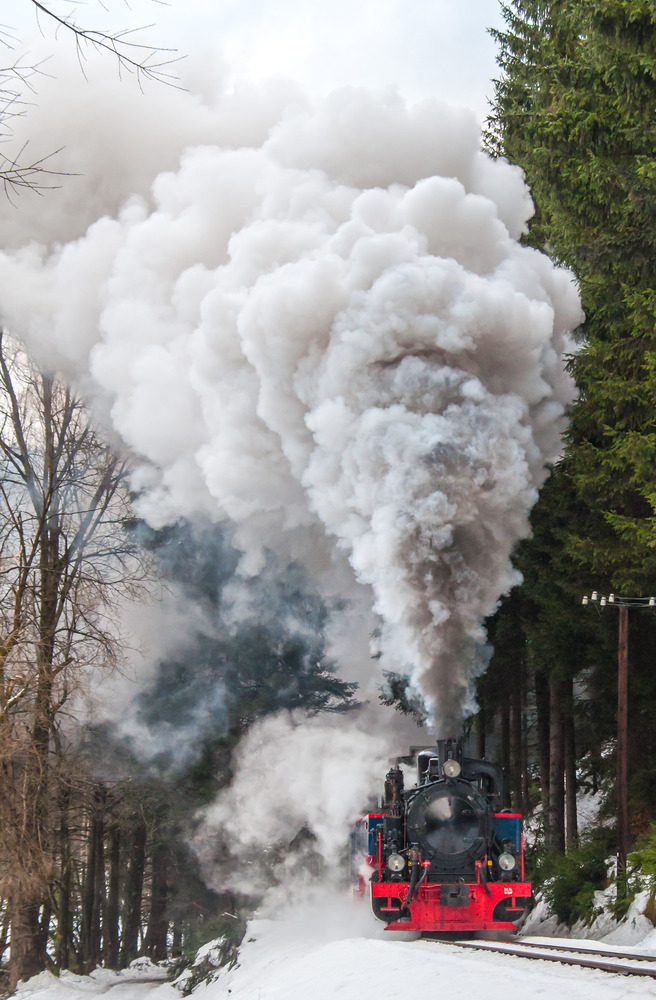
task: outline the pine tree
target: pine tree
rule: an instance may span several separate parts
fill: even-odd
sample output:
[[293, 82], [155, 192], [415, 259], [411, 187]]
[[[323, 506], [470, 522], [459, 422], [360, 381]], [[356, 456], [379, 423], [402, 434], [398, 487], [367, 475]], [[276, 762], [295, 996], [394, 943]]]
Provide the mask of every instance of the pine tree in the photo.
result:
[[653, 402], [656, 385], [654, 362], [656, 303], [656, 229], [652, 216], [656, 184], [656, 7], [645, 0], [570, 0], [566, 3], [516, 3], [504, 8], [508, 30], [496, 33], [504, 75], [498, 82], [491, 124], [496, 135], [497, 149], [523, 166], [540, 212], [532, 231], [533, 242], [544, 243], [555, 258], [573, 269], [579, 281], [586, 315], [585, 344], [570, 364], [581, 394], [573, 409], [565, 462], [580, 497], [593, 515], [585, 535], [574, 530], [568, 544], [572, 554], [593, 573], [608, 579], [614, 588], [639, 591], [656, 586], [656, 426]]

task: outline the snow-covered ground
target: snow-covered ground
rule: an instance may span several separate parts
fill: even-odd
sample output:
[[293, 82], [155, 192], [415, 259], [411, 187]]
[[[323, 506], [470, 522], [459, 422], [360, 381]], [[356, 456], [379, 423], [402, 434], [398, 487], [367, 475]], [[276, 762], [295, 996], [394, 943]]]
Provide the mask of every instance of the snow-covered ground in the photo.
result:
[[[306, 1000], [360, 1000], [368, 996], [391, 1000], [448, 995], [451, 1000], [468, 1000], [477, 996], [490, 1000], [506, 1000], [510, 996], [539, 996], [541, 1000], [561, 1000], [570, 996], [592, 1000], [618, 1000], [636, 996], [654, 996], [654, 980], [611, 976], [603, 973], [508, 957], [492, 953], [467, 953], [455, 947], [398, 934], [388, 935], [369, 913], [366, 904], [359, 908], [349, 901], [331, 899], [322, 915], [314, 905], [300, 906], [297, 912], [280, 920], [260, 920], [251, 922], [241, 951], [239, 967], [221, 974], [216, 982], [197, 991], [198, 1000]], [[639, 951], [656, 952], [656, 933], [652, 927], [652, 935], [641, 940], [636, 927], [633, 943]]]
[[[626, 1000], [654, 994], [654, 980], [604, 973], [488, 953], [468, 953], [454, 947], [400, 935], [387, 935], [365, 906], [328, 891], [323, 896], [290, 906], [280, 901], [277, 918], [261, 918], [250, 922], [240, 953], [239, 965], [230, 970], [219, 970], [216, 980], [198, 987], [193, 995], [196, 1000], [362, 1000], [363, 996], [387, 1000], [407, 1000], [443, 995], [455, 1000], [483, 997], [487, 1000], [508, 1000], [509, 996], [538, 997], [542, 1000]], [[164, 973], [146, 964], [118, 973], [99, 970], [87, 978], [64, 973], [58, 980], [46, 972], [20, 987], [17, 1000], [84, 1000], [107, 995], [106, 1000], [181, 1000], [180, 990], [164, 981]], [[630, 920], [616, 944], [656, 955], [656, 930], [649, 925]], [[605, 938], [605, 947], [614, 935]]]
[[65, 971], [57, 978], [47, 971], [35, 976], [26, 983], [20, 985], [16, 995], [22, 1000], [83, 1000], [107, 995], [112, 1000], [180, 1000], [180, 993], [167, 982], [167, 972], [139, 959], [128, 969], [120, 972], [98, 969], [88, 976], [81, 976]]

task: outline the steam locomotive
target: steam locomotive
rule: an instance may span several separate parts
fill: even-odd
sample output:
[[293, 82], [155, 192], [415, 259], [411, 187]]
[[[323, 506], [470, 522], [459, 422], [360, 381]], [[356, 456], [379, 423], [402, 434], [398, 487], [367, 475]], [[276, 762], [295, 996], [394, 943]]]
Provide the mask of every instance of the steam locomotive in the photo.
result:
[[392, 931], [467, 932], [486, 930], [515, 931], [531, 899], [531, 886], [524, 878], [524, 848], [521, 815], [503, 810], [503, 775], [501, 769], [490, 762], [464, 757], [462, 740], [449, 739], [416, 753], [417, 785], [406, 789], [400, 764], [412, 758], [401, 758], [386, 775], [382, 808], [361, 818], [351, 834], [351, 870], [356, 892], [363, 896], [369, 888], [373, 913]]

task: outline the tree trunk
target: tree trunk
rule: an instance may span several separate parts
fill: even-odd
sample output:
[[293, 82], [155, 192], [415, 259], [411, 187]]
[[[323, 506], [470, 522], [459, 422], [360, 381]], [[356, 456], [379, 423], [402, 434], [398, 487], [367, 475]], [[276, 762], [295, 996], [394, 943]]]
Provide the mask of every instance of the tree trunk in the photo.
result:
[[168, 875], [168, 852], [163, 844], [160, 843], [154, 846], [152, 853], [152, 863], [151, 906], [146, 941], [146, 952], [153, 962], [163, 961], [167, 956], [168, 919], [167, 915], [168, 889], [167, 879]]
[[13, 873], [15, 884], [9, 903], [11, 915], [10, 948], [10, 983], [12, 990], [19, 981], [24, 981], [46, 968], [46, 949], [39, 920], [41, 907], [47, 894], [45, 881], [46, 819], [48, 811], [47, 788], [49, 772], [50, 704], [52, 681], [40, 664], [31, 732], [25, 767], [23, 788], [19, 791], [17, 804], [22, 820], [18, 836], [19, 866]]
[[94, 792], [90, 823], [86, 873], [84, 889], [83, 910], [81, 936], [83, 965], [88, 973], [99, 965], [101, 960], [101, 942], [100, 919], [105, 896], [104, 885], [104, 823], [103, 814], [105, 799], [105, 790], [100, 785]]
[[567, 708], [564, 723], [564, 746], [566, 789], [566, 846], [568, 851], [575, 849], [578, 845], [577, 791], [575, 729], [573, 709], [573, 683], [570, 677], [566, 683], [566, 704]]
[[103, 914], [103, 941], [104, 961], [106, 966], [116, 970], [119, 966], [119, 953], [120, 939], [119, 935], [120, 883], [120, 827], [115, 820], [109, 827], [108, 834], [108, 848], [109, 876], [106, 903]]
[[[510, 707], [508, 698], [504, 696], [500, 706], [501, 738], [501, 765], [505, 775], [510, 775]], [[506, 779], [504, 783], [504, 800], [503, 805], [505, 809], [510, 806], [510, 794], [509, 783]]]
[[52, 904], [48, 899], [42, 906], [39, 926], [40, 938], [40, 949], [44, 955], [46, 955], [50, 929], [50, 925], [52, 917]]
[[0, 929], [0, 964], [4, 964], [4, 956], [8, 946], [9, 932], [10, 914], [8, 905], [5, 903], [2, 922]]
[[536, 721], [538, 760], [541, 791], [543, 824], [546, 833], [549, 820], [549, 811], [550, 743], [550, 728], [549, 713], [550, 697], [548, 681], [542, 671], [536, 669], [534, 678], [536, 707]]
[[550, 850], [559, 853], [565, 852], [564, 774], [562, 690], [562, 685], [557, 679], [552, 678], [550, 684], [550, 747], [549, 818], [547, 842]]
[[510, 769], [512, 802], [512, 808], [520, 814], [523, 810], [522, 791], [522, 775], [523, 771], [522, 764], [523, 753], [522, 730], [521, 685], [519, 677], [517, 681], [512, 687], [511, 692], [510, 715]]
[[56, 953], [56, 963], [59, 969], [69, 969], [70, 955], [72, 931], [71, 896], [72, 873], [71, 868], [71, 850], [69, 824], [70, 788], [65, 784], [60, 791], [60, 899], [58, 919], [58, 941]]
[[106, 789], [100, 784], [95, 793], [96, 806], [93, 817], [93, 836], [96, 842], [93, 887], [92, 929], [89, 940], [89, 956], [93, 967], [98, 967], [101, 963], [102, 956], [101, 943], [101, 918], [105, 903], [105, 869], [104, 846], [105, 825], [104, 821], [106, 798]]
[[180, 919], [176, 918], [173, 926], [172, 945], [171, 956], [175, 958], [182, 956], [182, 938], [183, 940], [182, 925]]
[[139, 823], [133, 831], [128, 872], [127, 876], [125, 894], [125, 907], [123, 925], [123, 937], [121, 953], [121, 966], [125, 967], [138, 956], [144, 872], [145, 868], [145, 851], [147, 835], [146, 828], [143, 823]]
[[522, 791], [523, 811], [527, 810], [529, 803], [530, 782], [529, 769], [528, 728], [528, 667], [525, 660], [522, 666], [521, 691], [522, 733]]
[[28, 898], [35, 893], [31, 888], [17, 886], [14, 897], [10, 900], [11, 920], [10, 943], [10, 988], [14, 991], [19, 981], [25, 981], [45, 968], [45, 951], [42, 946], [41, 928], [39, 922], [40, 901]]

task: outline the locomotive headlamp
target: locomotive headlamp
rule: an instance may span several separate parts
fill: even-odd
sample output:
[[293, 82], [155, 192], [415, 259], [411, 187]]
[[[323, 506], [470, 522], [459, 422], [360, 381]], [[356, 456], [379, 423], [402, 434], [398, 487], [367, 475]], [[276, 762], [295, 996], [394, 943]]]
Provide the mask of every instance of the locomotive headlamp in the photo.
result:
[[387, 860], [387, 866], [390, 871], [395, 872], [401, 871], [405, 866], [405, 860], [399, 853], [392, 853]]
[[458, 761], [454, 759], [449, 759], [444, 763], [443, 770], [445, 777], [450, 778], [456, 778], [461, 772], [461, 767]]
[[516, 859], [512, 854], [503, 852], [499, 857], [498, 862], [500, 868], [505, 871], [510, 871], [515, 868], [516, 863]]

